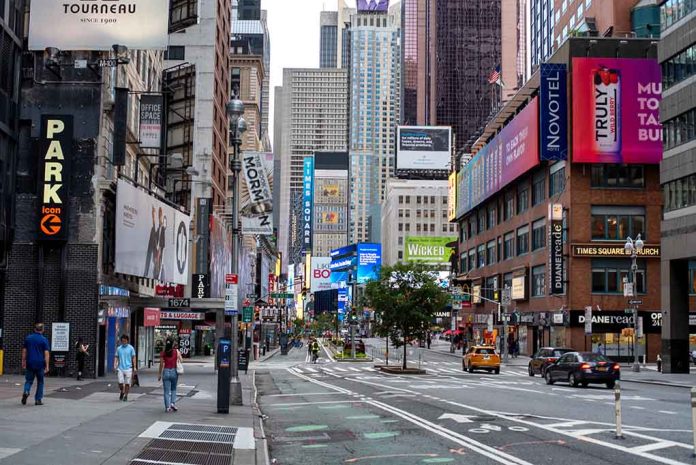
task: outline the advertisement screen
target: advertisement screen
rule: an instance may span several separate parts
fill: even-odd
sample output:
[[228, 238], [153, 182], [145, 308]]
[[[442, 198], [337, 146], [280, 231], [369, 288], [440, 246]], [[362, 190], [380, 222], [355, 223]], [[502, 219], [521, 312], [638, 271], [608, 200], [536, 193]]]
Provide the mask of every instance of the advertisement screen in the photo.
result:
[[272, 197], [273, 187], [273, 172], [274, 158], [273, 153], [257, 152], [243, 152], [242, 157], [242, 170], [244, 174], [240, 197], [240, 214], [243, 234], [273, 235], [273, 201]]
[[360, 284], [379, 279], [379, 276], [381, 268], [381, 244], [363, 243], [359, 243], [357, 246], [357, 282]]
[[540, 160], [544, 161], [559, 160], [566, 160], [568, 153], [568, 142], [567, 133], [568, 129], [567, 94], [567, 68], [566, 64], [541, 63], [540, 68], [540, 88], [539, 92], [540, 120]]
[[169, 0], [123, 0], [63, 2], [52, 0], [32, 0], [29, 21], [29, 49], [42, 51], [49, 47], [55, 47], [61, 50], [110, 51], [113, 44], [123, 45], [132, 50], [141, 49], [167, 49], [168, 40]]
[[659, 116], [661, 96], [661, 72], [658, 62], [648, 59], [593, 58], [573, 58], [572, 66], [573, 130], [573, 163], [658, 164], [662, 158], [662, 129]]
[[187, 284], [189, 274], [188, 269], [189, 265], [188, 261], [190, 216], [172, 208], [123, 180], [118, 180], [117, 195], [115, 262], [115, 272], [154, 279], [165, 282]]
[[389, 7], [389, 0], [357, 0], [357, 8], [358, 12], [368, 12], [372, 11], [379, 12], [387, 12]]
[[451, 256], [455, 249], [446, 245], [457, 240], [457, 236], [419, 237], [408, 236], [405, 238], [404, 251], [404, 261], [414, 261], [431, 264], [438, 264], [449, 263]]
[[451, 127], [432, 127], [398, 126], [397, 131], [397, 147], [396, 170], [449, 170], [451, 159]]
[[311, 257], [310, 286], [311, 292], [323, 291], [332, 289], [331, 270], [328, 268], [331, 261], [331, 257]]
[[461, 216], [513, 181], [518, 177], [539, 164], [538, 151], [539, 147], [538, 102], [538, 96], [530, 101], [526, 107], [465, 165], [461, 169], [461, 180], [458, 179], [457, 215]]

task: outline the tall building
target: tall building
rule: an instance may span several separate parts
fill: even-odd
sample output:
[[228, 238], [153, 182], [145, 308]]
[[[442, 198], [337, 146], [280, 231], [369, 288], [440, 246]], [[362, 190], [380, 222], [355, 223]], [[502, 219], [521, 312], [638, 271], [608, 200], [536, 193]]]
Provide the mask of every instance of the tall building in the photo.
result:
[[693, 143], [696, 138], [696, 95], [695, 58], [693, 52], [696, 48], [696, 41], [692, 33], [696, 27], [696, 3], [670, 0], [660, 5], [662, 37], [658, 44], [658, 55], [663, 71], [663, 99], [659, 110], [663, 128], [664, 157], [659, 171], [664, 195], [662, 231], [662, 308], [665, 312], [662, 329], [662, 344], [663, 371], [673, 373], [689, 373], [688, 349], [696, 349], [696, 326], [691, 318], [696, 307], [696, 240], [696, 148]]
[[532, 70], [548, 59], [561, 45], [570, 36], [576, 35], [602, 37], [630, 37], [633, 30], [631, 23], [631, 9], [637, 4], [639, 0], [530, 0], [530, 55]]
[[[275, 113], [275, 144], [274, 151], [276, 158], [280, 160], [280, 186], [279, 225], [298, 224], [292, 207], [302, 190], [303, 161], [306, 156], [313, 156], [315, 152], [343, 152], [347, 150], [348, 79], [346, 70], [340, 69], [320, 68], [318, 69], [283, 69], [283, 88], [276, 88]], [[301, 255], [301, 245], [297, 239], [293, 239], [292, 228], [278, 227], [279, 250], [287, 259], [286, 263], [300, 263]]]
[[350, 51], [351, 43], [350, 34], [351, 18], [356, 12], [356, 8], [351, 8], [346, 5], [345, 0], [337, 0], [337, 45], [336, 49], [337, 53], [337, 67], [349, 70], [351, 61], [351, 55]]
[[458, 152], [469, 146], [478, 137], [480, 129], [486, 124], [488, 117], [495, 108], [498, 98], [497, 93], [499, 89], [488, 83], [488, 77], [495, 68], [501, 64], [501, 0], [442, 0], [437, 3], [437, 125], [452, 126], [454, 135], [454, 147]]
[[350, 37], [351, 41], [350, 96], [350, 133], [349, 142], [351, 162], [351, 190], [349, 239], [350, 243], [363, 242], [379, 242], [381, 225], [381, 206], [387, 179], [394, 173], [395, 133], [400, 114], [400, 42], [401, 8], [398, 4], [391, 7], [388, 13], [359, 12], [351, 17]]
[[388, 180], [382, 210], [382, 259], [384, 265], [392, 265], [399, 261], [404, 261], [408, 256], [406, 248], [411, 238], [449, 238], [448, 242], [456, 240], [457, 232], [457, 224], [448, 222], [448, 182], [444, 180], [404, 180], [392, 178]]
[[312, 238], [312, 257], [329, 257], [330, 251], [347, 245], [348, 221], [349, 177], [349, 157], [347, 152], [316, 152], [314, 156], [314, 184]]
[[527, 42], [527, 0], [501, 1], [501, 70], [502, 86], [500, 90], [501, 104], [507, 102], [528, 79], [527, 64], [528, 51]]
[[401, 112], [400, 123], [404, 125], [435, 125], [437, 113], [437, 70], [436, 44], [437, 30], [437, 0], [401, 0], [401, 37], [402, 67]]
[[320, 68], [336, 68], [338, 55], [337, 49], [338, 45], [338, 13], [334, 11], [322, 11], [320, 14]]

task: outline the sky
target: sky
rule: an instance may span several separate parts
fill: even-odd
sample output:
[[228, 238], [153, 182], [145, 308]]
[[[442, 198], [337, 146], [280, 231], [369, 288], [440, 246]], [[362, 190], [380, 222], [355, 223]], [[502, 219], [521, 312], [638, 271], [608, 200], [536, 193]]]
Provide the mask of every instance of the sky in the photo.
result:
[[[283, 68], [299, 68], [306, 67], [315, 68], [319, 66], [319, 17], [321, 11], [337, 11], [337, 0], [262, 0], [262, 9], [268, 10], [268, 22], [271, 44], [271, 67], [269, 136], [273, 139], [274, 87], [282, 85]], [[355, 0], [347, 0], [346, 5], [355, 7]]]

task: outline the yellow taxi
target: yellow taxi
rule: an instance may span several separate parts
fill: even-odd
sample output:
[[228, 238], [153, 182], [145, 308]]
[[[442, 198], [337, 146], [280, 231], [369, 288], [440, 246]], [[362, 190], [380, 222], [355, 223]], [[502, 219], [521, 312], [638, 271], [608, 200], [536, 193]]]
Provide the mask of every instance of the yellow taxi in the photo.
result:
[[493, 372], [498, 375], [500, 371], [500, 357], [496, 352], [495, 347], [491, 346], [486, 346], [476, 345], [470, 347], [463, 356], [462, 363], [463, 370], [471, 373], [476, 369], [485, 370], [489, 372]]

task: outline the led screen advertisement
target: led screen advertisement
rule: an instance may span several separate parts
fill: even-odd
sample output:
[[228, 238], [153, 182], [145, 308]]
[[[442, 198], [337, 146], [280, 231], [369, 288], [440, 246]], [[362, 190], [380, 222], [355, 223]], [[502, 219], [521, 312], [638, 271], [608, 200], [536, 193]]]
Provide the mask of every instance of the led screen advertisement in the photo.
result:
[[538, 96], [528, 103], [526, 107], [485, 146], [466, 164], [462, 166], [458, 188], [457, 203], [457, 217], [461, 216], [513, 181], [518, 177], [539, 164], [538, 152], [539, 148], [539, 121]]
[[189, 275], [188, 270], [190, 216], [174, 209], [123, 180], [119, 180], [117, 187], [116, 234], [115, 253], [115, 272], [156, 279], [165, 282], [187, 284]]
[[53, 0], [32, 0], [29, 21], [29, 50], [44, 50], [48, 47], [53, 47], [63, 50], [110, 51], [114, 44], [124, 45], [130, 49], [166, 49], [168, 42], [169, 0], [101, 0], [64, 2]]
[[455, 249], [446, 245], [457, 240], [457, 236], [437, 236], [433, 237], [417, 236], [406, 236], [404, 246], [404, 261], [418, 262], [430, 264], [440, 264], [449, 263], [451, 256]]
[[357, 8], [358, 12], [368, 12], [372, 11], [379, 12], [387, 12], [389, 7], [389, 0], [357, 0]]
[[379, 276], [381, 268], [381, 244], [365, 243], [359, 243], [357, 246], [357, 281], [359, 285], [370, 281], [379, 279]]
[[451, 127], [398, 126], [397, 131], [397, 145], [396, 170], [448, 170], [451, 162]]
[[661, 72], [657, 61], [648, 59], [595, 58], [573, 58], [572, 66], [573, 118], [573, 162], [585, 163], [658, 164], [662, 158], [662, 130], [659, 118], [659, 110], [661, 98]]

